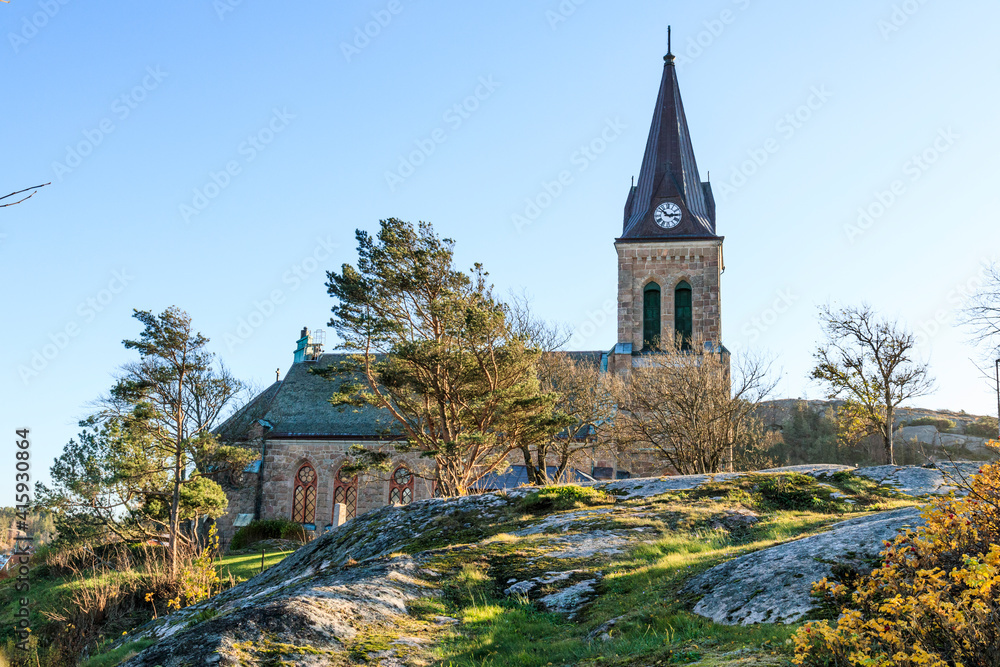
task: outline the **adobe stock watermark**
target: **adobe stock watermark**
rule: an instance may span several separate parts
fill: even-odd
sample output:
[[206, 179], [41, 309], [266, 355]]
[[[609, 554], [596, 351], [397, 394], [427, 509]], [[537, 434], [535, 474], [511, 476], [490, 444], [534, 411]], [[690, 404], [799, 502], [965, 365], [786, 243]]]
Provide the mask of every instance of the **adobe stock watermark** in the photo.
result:
[[230, 186], [234, 178], [241, 174], [245, 166], [251, 164], [289, 125], [297, 116], [288, 112], [287, 108], [280, 109], [274, 108], [270, 120], [255, 133], [248, 136], [236, 149], [239, 158], [230, 160], [217, 171], [209, 171], [204, 185], [194, 188], [191, 201], [179, 204], [179, 213], [185, 223], [190, 223], [192, 218], [201, 214], [226, 189]]
[[224, 21], [227, 14], [233, 13], [236, 9], [238, 7], [243, 4], [243, 0], [213, 0], [213, 8], [219, 20]]
[[447, 127], [438, 127], [425, 136], [414, 141], [415, 148], [405, 155], [401, 154], [396, 169], [384, 171], [384, 176], [390, 192], [394, 192], [423, 165], [439, 146], [448, 140], [450, 132], [455, 132], [479, 110], [483, 102], [489, 99], [501, 85], [491, 75], [480, 77], [477, 85], [472, 94], [445, 110], [441, 118]]
[[918, 324], [914, 331], [915, 339], [918, 345], [929, 345], [942, 329], [954, 326], [954, 320], [956, 312], [965, 306], [969, 298], [977, 292], [990, 281], [991, 273], [991, 266], [997, 258], [982, 259], [977, 271], [964, 281], [957, 284], [946, 294], [944, 303], [951, 308], [937, 308], [931, 317], [924, 320]]
[[135, 280], [126, 267], [112, 272], [112, 277], [102, 289], [79, 303], [75, 310], [76, 317], [67, 321], [65, 325], [48, 335], [47, 341], [31, 351], [29, 363], [18, 366], [17, 372], [24, 386], [28, 386], [29, 382], [40, 375], [69, 345], [71, 341], [82, 333], [84, 326], [91, 323], [113, 303], [116, 297], [120, 294]]
[[575, 14], [579, 7], [586, 3], [586, 0], [561, 0], [555, 8], [546, 10], [545, 17], [550, 27], [553, 31], [557, 30], [560, 24], [564, 23]]
[[779, 118], [774, 127], [777, 135], [768, 138], [758, 147], [747, 150], [747, 159], [733, 169], [728, 180], [720, 181], [718, 190], [724, 202], [741, 190], [757, 172], [793, 138], [834, 95], [824, 85], [810, 87], [810, 93], [804, 103]]
[[905, 0], [902, 2], [893, 4], [891, 13], [887, 18], [881, 19], [877, 22], [877, 26], [884, 40], [887, 41], [896, 33], [900, 31], [920, 10], [929, 0]]
[[225, 334], [224, 340], [230, 353], [249, 339], [260, 327], [264, 325], [286, 301], [288, 295], [298, 290], [308, 277], [320, 270], [322, 263], [330, 259], [339, 245], [333, 242], [330, 236], [316, 238], [316, 244], [310, 253], [287, 269], [282, 275], [281, 281], [283, 286], [272, 290], [264, 297], [253, 302], [252, 309], [244, 316], [239, 319], [235, 328], [232, 332]]
[[578, 349], [586, 342], [594, 336], [600, 328], [610, 321], [615, 321], [617, 316], [617, 302], [613, 299], [609, 299], [604, 301], [600, 309], [587, 312], [587, 319], [581, 324], [574, 328], [568, 344], [570, 349]]
[[355, 26], [353, 39], [349, 42], [344, 40], [340, 44], [341, 51], [348, 63], [370, 45], [373, 39], [377, 38], [392, 22], [396, 16], [403, 12], [404, 8], [402, 0], [390, 0], [384, 8], [371, 13], [372, 20], [367, 22], [362, 26]]
[[688, 38], [675, 54], [675, 67], [682, 68], [691, 64], [711, 48], [727, 29], [737, 21], [742, 12], [746, 11], [752, 5], [752, 0], [732, 0], [732, 4], [736, 7], [735, 11], [729, 8], [721, 10], [715, 17], [703, 21], [703, 29], [696, 34]]
[[40, 0], [37, 4], [38, 10], [31, 14], [30, 18], [26, 16], [22, 18], [19, 32], [8, 32], [8, 39], [15, 54], [16, 54], [44, 29], [50, 22], [70, 0]]
[[866, 233], [876, 222], [885, 216], [908, 191], [909, 186], [918, 182], [942, 156], [952, 148], [960, 137], [950, 126], [940, 129], [933, 142], [922, 151], [912, 156], [902, 164], [902, 177], [892, 180], [886, 188], [877, 190], [869, 204], [858, 208], [856, 222], [844, 224], [844, 232], [851, 244]]
[[[525, 227], [532, 224], [575, 182], [574, 171], [569, 169], [563, 169], [551, 180], [543, 180], [537, 193], [524, 200], [524, 208], [511, 216], [511, 221], [518, 233], [522, 232]], [[583, 173], [621, 136], [628, 127], [620, 118], [607, 119], [601, 132], [590, 141], [580, 146], [570, 157], [570, 163], [578, 174]]]
[[755, 343], [769, 330], [799, 301], [799, 297], [789, 288], [776, 291], [773, 301], [758, 314], [745, 323], [741, 329], [741, 333], [748, 338], [750, 343]]
[[114, 99], [110, 106], [111, 115], [100, 120], [95, 127], [82, 130], [83, 139], [75, 144], [66, 146], [66, 153], [62, 162], [56, 161], [52, 163], [53, 173], [60, 182], [82, 164], [85, 158], [91, 155], [117, 128], [115, 121], [124, 122], [169, 75], [158, 66], [154, 67], [146, 67], [146, 74], [139, 84]]

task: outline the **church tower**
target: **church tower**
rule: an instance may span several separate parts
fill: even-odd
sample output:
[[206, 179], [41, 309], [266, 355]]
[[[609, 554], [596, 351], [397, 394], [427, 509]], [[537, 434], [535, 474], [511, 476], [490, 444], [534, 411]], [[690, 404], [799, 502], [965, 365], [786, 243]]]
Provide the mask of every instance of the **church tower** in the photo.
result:
[[712, 344], [712, 349], [721, 349], [720, 277], [723, 270], [723, 237], [716, 235], [715, 203], [710, 184], [701, 181], [683, 108], [673, 56], [668, 46], [659, 92], [638, 180], [630, 189], [625, 206], [623, 232], [615, 242], [618, 259], [618, 343], [614, 352], [616, 367], [632, 366], [622, 363], [624, 355], [671, 349], [675, 345]]

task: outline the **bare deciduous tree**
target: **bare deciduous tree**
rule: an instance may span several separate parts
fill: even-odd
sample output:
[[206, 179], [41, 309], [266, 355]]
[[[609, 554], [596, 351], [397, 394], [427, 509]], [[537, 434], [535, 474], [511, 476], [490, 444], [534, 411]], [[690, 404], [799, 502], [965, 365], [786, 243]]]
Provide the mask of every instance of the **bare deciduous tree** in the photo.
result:
[[985, 282], [967, 299], [961, 312], [963, 323], [969, 328], [973, 344], [985, 346], [990, 352], [1000, 352], [1000, 264], [994, 263], [986, 269]]
[[51, 184], [48, 183], [35, 186], [11, 193], [0, 198], [0, 201], [22, 194], [31, 190], [31, 193], [19, 200], [13, 202], [9, 202], [4, 204], [0, 204], [0, 208], [11, 206], [21, 203], [32, 197], [37, 191], [37, 190]]
[[[552, 428], [537, 429], [539, 438], [519, 438], [519, 444], [527, 470], [529, 482], [535, 485], [543, 485], [560, 481], [571, 464], [580, 459], [586, 451], [594, 449], [603, 430], [607, 429], [614, 415], [615, 403], [612, 378], [595, 365], [584, 360], [574, 359], [571, 353], [546, 353], [539, 359], [538, 370], [542, 392], [556, 396], [550, 419], [552, 423], [557, 423], [561, 430], [554, 433]], [[548, 470], [550, 462], [556, 468], [551, 475]]]
[[618, 409], [614, 422], [613, 439], [617, 447], [632, 454], [643, 450], [657, 454], [681, 474], [711, 473], [732, 467], [742, 450], [764, 447], [764, 425], [756, 414], [757, 406], [774, 388], [776, 381], [770, 379], [770, 362], [759, 356], [746, 356], [736, 361], [735, 373], [731, 373], [729, 358], [719, 351], [703, 351], [705, 346], [694, 346], [694, 352], [681, 350], [644, 357], [644, 365], [630, 370], [627, 377], [620, 380], [617, 387]]
[[915, 337], [897, 323], [881, 318], [867, 305], [836, 310], [828, 305], [820, 309], [822, 324], [828, 340], [815, 353], [816, 365], [810, 376], [827, 386], [827, 398], [845, 400], [839, 412], [840, 421], [847, 432], [855, 435], [878, 434], [882, 439], [886, 463], [895, 464], [893, 437], [894, 414], [897, 407], [907, 400], [927, 394], [934, 386], [927, 365], [914, 360]]

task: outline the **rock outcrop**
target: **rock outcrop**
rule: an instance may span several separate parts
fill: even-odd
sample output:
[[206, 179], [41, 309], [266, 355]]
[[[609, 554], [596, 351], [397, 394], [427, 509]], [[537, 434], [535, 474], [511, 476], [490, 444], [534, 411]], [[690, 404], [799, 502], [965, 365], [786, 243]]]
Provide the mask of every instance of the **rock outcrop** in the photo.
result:
[[[412, 605], [440, 596], [443, 578], [470, 563], [486, 563], [498, 596], [507, 595], [574, 619], [587, 619], [589, 605], [605, 591], [604, 575], [640, 547], [677, 534], [700, 535], [701, 530], [739, 540], [766, 524], [772, 510], [740, 505], [742, 495], [762, 484], [762, 477], [720, 474], [621, 480], [596, 484], [595, 506], [538, 514], [527, 497], [531, 489], [446, 500], [434, 499], [369, 512], [310, 543], [264, 573], [209, 600], [148, 623], [121, 641], [152, 639], [158, 642], [123, 664], [132, 667], [176, 667], [193, 664], [225, 665], [413, 664], [434, 640], [435, 628], [460, 628], [456, 620], [439, 615], [413, 617]], [[870, 513], [884, 503], [917, 502], [910, 497], [948, 492], [950, 474], [972, 474], [979, 463], [938, 468], [883, 467], [863, 469], [831, 465], [797, 466], [764, 472], [785, 475], [790, 485], [808, 486], [829, 514], [814, 515], [811, 535], [721, 562], [685, 584], [695, 612], [723, 624], [797, 621], [814, 611], [811, 583], [839, 568], [870, 569], [883, 543], [904, 526], [921, 522], [916, 507]], [[855, 512], [856, 499], [871, 512], [834, 524], [838, 512]], [[594, 622], [602, 642], [618, 631]], [[725, 496], [742, 483], [734, 501]]]
[[904, 527], [914, 527], [923, 523], [917, 508], [909, 508], [852, 519], [835, 525], [822, 534], [803, 538], [736, 558], [712, 568], [689, 582], [685, 592], [703, 596], [693, 608], [694, 612], [721, 624], [788, 623], [800, 620], [816, 609], [817, 603], [810, 595], [813, 582], [832, 575], [834, 566], [866, 574], [872, 570], [874, 560], [883, 548], [884, 541], [892, 539]]

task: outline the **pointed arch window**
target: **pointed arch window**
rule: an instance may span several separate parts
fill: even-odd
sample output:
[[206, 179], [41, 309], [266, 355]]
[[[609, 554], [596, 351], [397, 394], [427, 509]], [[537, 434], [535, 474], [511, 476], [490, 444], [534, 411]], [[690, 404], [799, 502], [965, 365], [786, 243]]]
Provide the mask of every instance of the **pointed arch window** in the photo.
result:
[[405, 466], [400, 466], [395, 470], [390, 481], [389, 504], [395, 504], [406, 505], [412, 502], [413, 498], [415, 479], [411, 472]]
[[681, 281], [675, 289], [674, 301], [675, 305], [675, 333], [677, 342], [683, 350], [690, 350], [693, 333], [693, 321], [692, 288], [686, 281]]
[[334, 504], [340, 503], [346, 506], [346, 515], [348, 519], [356, 518], [357, 514], [359, 480], [357, 475], [349, 478], [345, 475], [343, 465], [336, 474], [334, 485]]
[[643, 349], [656, 349], [660, 347], [661, 327], [661, 292], [660, 287], [656, 282], [651, 282], [644, 288], [643, 295]]
[[315, 523], [315, 518], [317, 491], [317, 475], [311, 464], [307, 463], [302, 465], [296, 473], [292, 507], [292, 521], [307, 524]]

